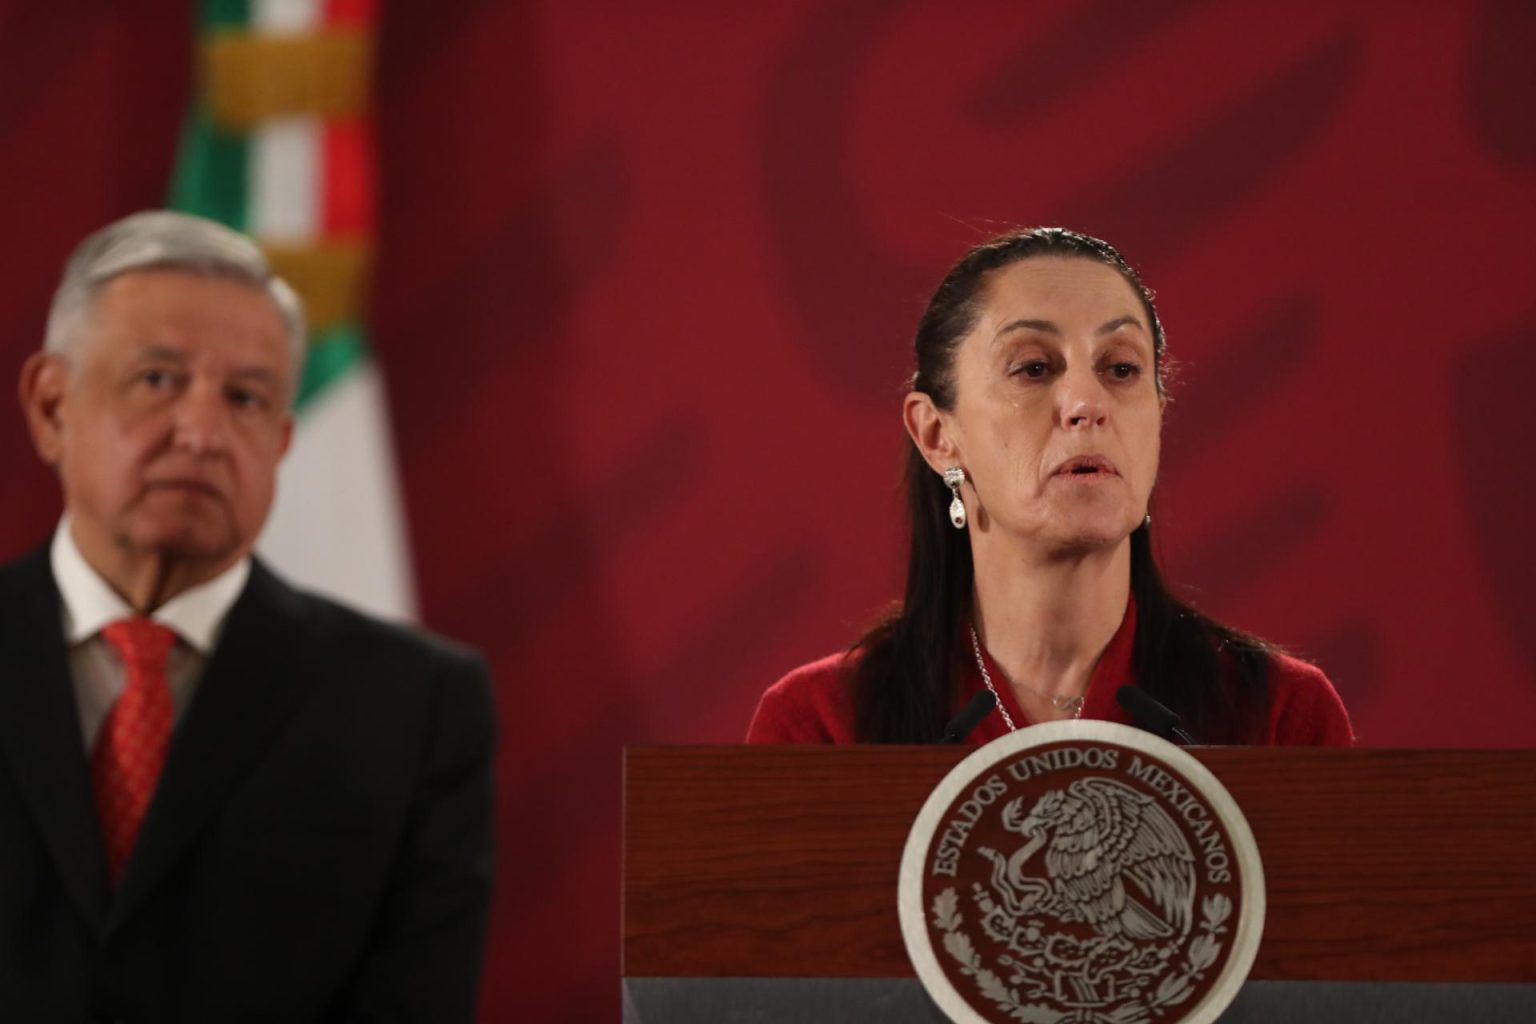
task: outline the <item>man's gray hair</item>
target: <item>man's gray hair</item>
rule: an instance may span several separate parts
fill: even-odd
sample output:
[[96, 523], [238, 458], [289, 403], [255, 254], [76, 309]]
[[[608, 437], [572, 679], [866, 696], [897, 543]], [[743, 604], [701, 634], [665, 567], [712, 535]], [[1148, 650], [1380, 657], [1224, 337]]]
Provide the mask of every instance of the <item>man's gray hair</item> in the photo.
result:
[[88, 236], [70, 256], [50, 310], [43, 350], [68, 358], [75, 353], [81, 320], [89, 313], [102, 287], [114, 278], [134, 270], [171, 269], [205, 274], [249, 284], [266, 292], [278, 310], [288, 332], [295, 378], [303, 371], [307, 329], [302, 298], [277, 274], [253, 240], [216, 222], [196, 216], [169, 211], [144, 211], [121, 219]]

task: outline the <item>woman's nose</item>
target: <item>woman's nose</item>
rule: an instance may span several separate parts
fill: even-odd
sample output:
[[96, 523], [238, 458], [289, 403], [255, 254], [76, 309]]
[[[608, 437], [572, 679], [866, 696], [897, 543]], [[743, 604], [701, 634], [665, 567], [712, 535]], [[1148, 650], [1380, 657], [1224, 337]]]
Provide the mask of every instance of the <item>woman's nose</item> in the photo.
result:
[[1105, 388], [1096, 374], [1088, 371], [1069, 372], [1060, 379], [1057, 396], [1060, 423], [1066, 428], [1075, 429], [1104, 424], [1107, 418], [1108, 404]]

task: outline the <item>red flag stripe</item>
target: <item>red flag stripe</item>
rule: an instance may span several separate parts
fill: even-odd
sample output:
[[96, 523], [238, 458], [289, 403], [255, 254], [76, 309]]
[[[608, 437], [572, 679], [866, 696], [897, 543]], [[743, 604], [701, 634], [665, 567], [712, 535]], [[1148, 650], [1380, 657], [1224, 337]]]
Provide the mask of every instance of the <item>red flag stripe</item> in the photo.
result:
[[373, 160], [373, 128], [369, 117], [329, 120], [322, 128], [322, 182], [321, 231], [324, 238], [354, 238], [372, 236], [375, 226], [375, 170]]
[[375, 24], [377, 19], [377, 0], [325, 0], [323, 15], [323, 23], [329, 26], [347, 24]]

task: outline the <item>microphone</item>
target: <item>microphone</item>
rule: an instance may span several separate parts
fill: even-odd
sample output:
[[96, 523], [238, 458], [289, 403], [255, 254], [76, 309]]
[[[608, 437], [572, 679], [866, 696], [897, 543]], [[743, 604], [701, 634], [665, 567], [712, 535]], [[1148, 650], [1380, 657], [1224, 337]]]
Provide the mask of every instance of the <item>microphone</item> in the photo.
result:
[[1127, 711], [1141, 728], [1167, 740], [1185, 745], [1197, 745], [1196, 740], [1182, 727], [1179, 716], [1145, 691], [1133, 685], [1124, 685], [1117, 690], [1116, 698], [1121, 707]]
[[940, 741], [941, 744], [958, 744], [964, 741], [987, 714], [991, 712], [997, 703], [997, 698], [988, 690], [983, 689], [976, 694], [961, 711], [945, 728]]

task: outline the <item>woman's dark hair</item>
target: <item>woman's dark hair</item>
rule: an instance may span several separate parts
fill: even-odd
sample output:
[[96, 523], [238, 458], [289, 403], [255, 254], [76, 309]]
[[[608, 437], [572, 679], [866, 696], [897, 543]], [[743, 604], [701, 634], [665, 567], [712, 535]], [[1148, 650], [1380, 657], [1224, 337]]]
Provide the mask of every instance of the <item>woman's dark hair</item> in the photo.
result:
[[[951, 713], [955, 676], [971, 653], [963, 640], [971, 613], [973, 570], [968, 535], [952, 527], [946, 514], [951, 494], [914, 445], [908, 445], [906, 472], [911, 539], [905, 597], [899, 609], [864, 635], [853, 648], [861, 654], [853, 679], [857, 734], [862, 742], [921, 743], [937, 741]], [[1132, 662], [1137, 684], [1181, 716], [1190, 732], [1206, 743], [1244, 743], [1257, 739], [1264, 724], [1271, 648], [1264, 641], [1222, 625], [1176, 598], [1165, 585], [1152, 550], [1149, 524], [1144, 524], [1131, 535], [1131, 591], [1137, 610]], [[1156, 385], [1163, 392], [1165, 338], [1152, 296], [1134, 269], [1105, 241], [1061, 228], [1040, 228], [1006, 233], [972, 248], [944, 277], [921, 317], [915, 338], [916, 370], [910, 385], [944, 410], [954, 407], [954, 360], [956, 349], [980, 317], [985, 280], [991, 272], [1031, 257], [1046, 255], [1088, 259], [1113, 267], [1139, 296], [1153, 335]]]

